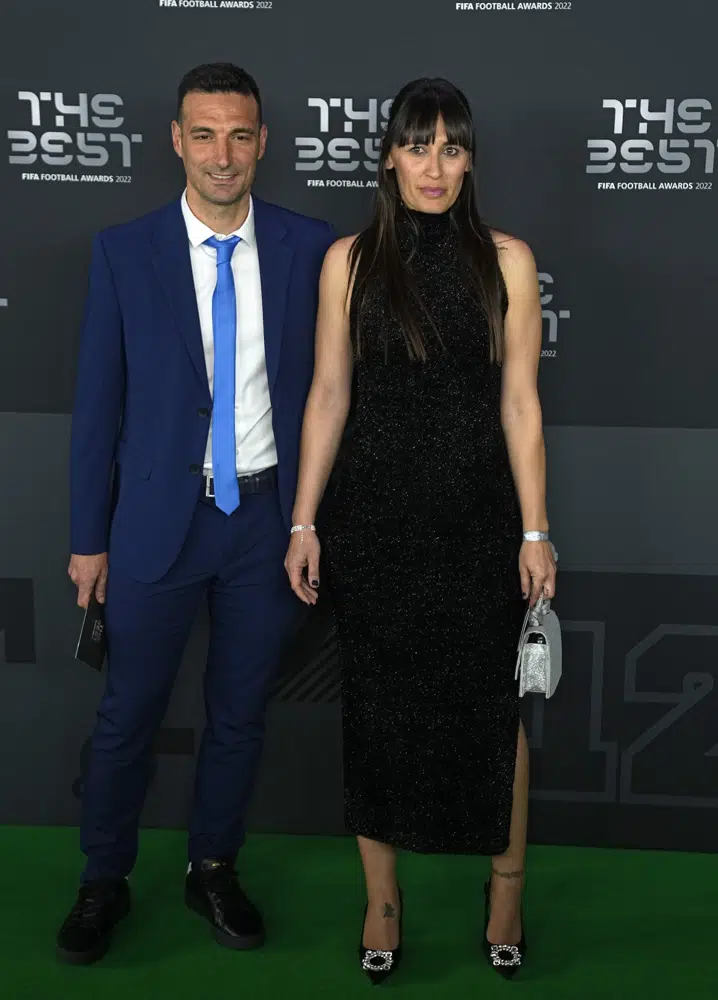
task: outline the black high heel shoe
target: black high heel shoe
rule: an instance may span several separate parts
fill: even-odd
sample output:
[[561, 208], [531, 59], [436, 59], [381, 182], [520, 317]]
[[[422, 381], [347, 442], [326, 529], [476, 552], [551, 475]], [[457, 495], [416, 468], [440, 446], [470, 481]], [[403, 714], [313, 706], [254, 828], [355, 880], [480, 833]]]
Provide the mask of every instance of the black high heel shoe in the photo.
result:
[[373, 985], [378, 985], [386, 980], [399, 966], [402, 954], [403, 895], [400, 886], [398, 889], [400, 906], [399, 923], [399, 944], [395, 950], [384, 950], [368, 949], [364, 947], [363, 942], [364, 929], [368, 907], [368, 902], [365, 908], [359, 944], [359, 955], [361, 966]]
[[485, 914], [484, 931], [482, 941], [482, 947], [488, 963], [505, 979], [512, 979], [522, 966], [527, 948], [522, 918], [522, 934], [518, 945], [491, 944], [487, 937], [491, 906], [490, 901], [491, 883], [490, 878], [484, 885], [485, 901]]

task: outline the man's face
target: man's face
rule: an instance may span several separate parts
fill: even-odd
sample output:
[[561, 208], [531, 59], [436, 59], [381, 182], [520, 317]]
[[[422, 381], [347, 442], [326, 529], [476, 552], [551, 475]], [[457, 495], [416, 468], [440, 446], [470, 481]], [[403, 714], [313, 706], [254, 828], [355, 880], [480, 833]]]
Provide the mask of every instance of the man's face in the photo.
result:
[[191, 92], [185, 96], [181, 111], [181, 120], [172, 122], [172, 135], [175, 152], [183, 161], [189, 186], [203, 201], [216, 206], [232, 205], [242, 200], [251, 189], [255, 177], [257, 161], [264, 156], [267, 130], [265, 125], [260, 126], [258, 105], [254, 97], [233, 93], [215, 93]]

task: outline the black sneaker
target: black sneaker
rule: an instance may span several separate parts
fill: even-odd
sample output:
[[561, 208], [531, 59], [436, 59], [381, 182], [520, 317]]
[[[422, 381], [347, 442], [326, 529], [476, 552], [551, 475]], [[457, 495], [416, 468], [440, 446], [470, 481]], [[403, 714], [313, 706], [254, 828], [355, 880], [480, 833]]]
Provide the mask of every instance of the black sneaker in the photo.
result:
[[242, 890], [238, 882], [236, 872], [230, 863], [221, 859], [205, 859], [198, 866], [193, 865], [186, 878], [185, 900], [188, 907], [207, 919], [214, 929], [214, 936], [218, 943], [226, 947], [239, 950], [258, 948], [265, 942], [265, 931], [261, 915]]
[[80, 887], [76, 902], [60, 929], [57, 938], [57, 956], [60, 961], [71, 964], [91, 964], [103, 957], [109, 948], [114, 927], [130, 911], [130, 892], [127, 880], [123, 878], [118, 880], [100, 880], [83, 883]]

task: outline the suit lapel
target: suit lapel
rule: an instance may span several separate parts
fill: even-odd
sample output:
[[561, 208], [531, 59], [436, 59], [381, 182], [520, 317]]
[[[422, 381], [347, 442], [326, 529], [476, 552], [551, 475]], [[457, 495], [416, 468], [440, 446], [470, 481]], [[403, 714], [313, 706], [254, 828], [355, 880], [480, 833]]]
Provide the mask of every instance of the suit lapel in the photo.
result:
[[210, 396], [202, 339], [189, 251], [189, 244], [180, 203], [178, 199], [169, 205], [159, 217], [153, 233], [152, 258], [156, 273], [165, 293], [193, 364], [208, 397]]
[[294, 251], [286, 241], [287, 229], [267, 204], [255, 197], [254, 202], [255, 226], [261, 281], [265, 353], [269, 389], [272, 394], [278, 370], [287, 300], [287, 293]]

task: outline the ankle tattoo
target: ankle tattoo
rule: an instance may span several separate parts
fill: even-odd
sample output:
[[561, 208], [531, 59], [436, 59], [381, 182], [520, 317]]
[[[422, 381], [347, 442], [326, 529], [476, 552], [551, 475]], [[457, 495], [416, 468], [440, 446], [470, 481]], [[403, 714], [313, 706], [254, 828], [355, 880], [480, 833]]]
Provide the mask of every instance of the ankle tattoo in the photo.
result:
[[395, 917], [396, 913], [395, 907], [391, 903], [387, 902], [384, 905], [384, 912], [383, 914], [384, 918], [391, 918]]
[[492, 873], [501, 878], [508, 879], [517, 879], [521, 878], [524, 874], [524, 869], [517, 870], [513, 871], [501, 871], [492, 866]]

